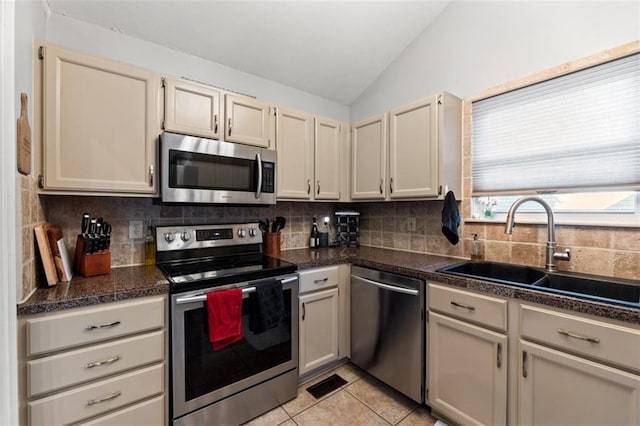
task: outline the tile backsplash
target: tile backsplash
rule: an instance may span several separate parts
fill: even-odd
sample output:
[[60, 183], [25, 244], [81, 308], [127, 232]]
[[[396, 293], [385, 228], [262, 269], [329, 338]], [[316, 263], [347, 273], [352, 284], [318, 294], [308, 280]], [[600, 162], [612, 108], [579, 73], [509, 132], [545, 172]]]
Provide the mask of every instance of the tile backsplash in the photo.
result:
[[[41, 262], [37, 255], [33, 234], [33, 225], [44, 220], [62, 227], [68, 249], [73, 254], [83, 212], [102, 217], [113, 225], [112, 248], [112, 267], [142, 264], [144, 256], [144, 239], [130, 240], [128, 234], [129, 220], [143, 220], [145, 225], [150, 218], [153, 225], [242, 222], [282, 216], [288, 220], [282, 239], [282, 250], [308, 247], [308, 239], [313, 216], [317, 217], [319, 226], [324, 216], [331, 217], [332, 242], [335, 238], [335, 211], [351, 209], [361, 212], [361, 245], [387, 248], [465, 258], [469, 257], [473, 232], [477, 234], [485, 246], [485, 260], [544, 266], [544, 251], [546, 239], [546, 225], [519, 225], [511, 236], [504, 234], [504, 224], [474, 223], [463, 223], [459, 229], [460, 241], [457, 245], [451, 245], [441, 232], [442, 201], [375, 202], [346, 204], [299, 202], [278, 202], [276, 206], [260, 207], [194, 206], [168, 206], [156, 204], [148, 198], [68, 196], [38, 196], [35, 179], [21, 176], [22, 212], [22, 295], [26, 298], [43, 280]], [[560, 269], [640, 280], [640, 228], [620, 228], [557, 226], [556, 230], [559, 249], [570, 248], [572, 253], [571, 262], [560, 262]]]

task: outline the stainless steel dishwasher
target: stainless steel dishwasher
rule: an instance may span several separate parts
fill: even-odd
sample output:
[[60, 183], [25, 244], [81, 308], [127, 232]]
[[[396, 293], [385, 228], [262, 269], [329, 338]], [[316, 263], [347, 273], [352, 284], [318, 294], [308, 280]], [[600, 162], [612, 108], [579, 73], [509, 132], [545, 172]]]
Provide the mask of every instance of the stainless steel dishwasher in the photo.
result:
[[425, 297], [424, 293], [425, 283], [421, 280], [361, 267], [353, 266], [351, 274], [351, 361], [373, 376], [419, 403], [424, 402], [425, 392], [425, 332], [424, 313]]

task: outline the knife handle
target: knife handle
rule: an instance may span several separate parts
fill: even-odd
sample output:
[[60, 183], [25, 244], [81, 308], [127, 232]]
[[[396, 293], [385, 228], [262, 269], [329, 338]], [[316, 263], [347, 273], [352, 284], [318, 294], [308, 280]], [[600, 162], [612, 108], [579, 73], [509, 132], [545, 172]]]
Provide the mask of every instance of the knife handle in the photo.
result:
[[82, 234], [86, 234], [88, 231], [88, 229], [90, 217], [89, 213], [84, 213], [82, 217], [81, 228], [81, 232]]

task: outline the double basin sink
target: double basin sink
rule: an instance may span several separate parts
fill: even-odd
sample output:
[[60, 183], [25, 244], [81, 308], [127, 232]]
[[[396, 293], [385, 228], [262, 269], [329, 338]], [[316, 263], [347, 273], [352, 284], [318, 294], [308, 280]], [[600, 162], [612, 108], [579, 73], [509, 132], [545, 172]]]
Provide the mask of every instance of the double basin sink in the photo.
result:
[[523, 287], [581, 298], [640, 308], [640, 284], [629, 280], [611, 279], [603, 277], [561, 272], [547, 272], [541, 269], [531, 267], [491, 262], [480, 262], [468, 261], [438, 269], [437, 271], [447, 274], [482, 280], [515, 286]]

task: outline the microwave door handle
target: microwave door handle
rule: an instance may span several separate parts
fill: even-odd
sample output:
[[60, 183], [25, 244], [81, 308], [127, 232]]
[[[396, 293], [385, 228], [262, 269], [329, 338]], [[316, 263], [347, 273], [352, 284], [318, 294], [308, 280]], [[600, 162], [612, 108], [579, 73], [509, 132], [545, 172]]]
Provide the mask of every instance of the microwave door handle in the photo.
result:
[[260, 153], [256, 154], [256, 160], [258, 171], [258, 179], [255, 197], [257, 199], [261, 197], [261, 191], [263, 179], [262, 167], [262, 163]]

